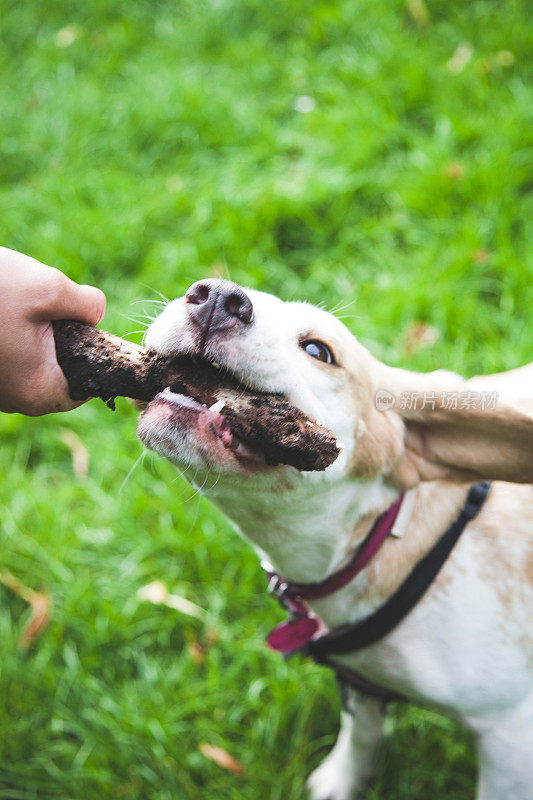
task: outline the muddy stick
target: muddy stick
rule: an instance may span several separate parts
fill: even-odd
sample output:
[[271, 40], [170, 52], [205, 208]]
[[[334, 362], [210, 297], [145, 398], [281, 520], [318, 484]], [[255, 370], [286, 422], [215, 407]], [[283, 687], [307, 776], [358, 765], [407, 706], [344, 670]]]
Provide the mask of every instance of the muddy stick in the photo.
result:
[[286, 464], [304, 471], [323, 470], [337, 458], [340, 449], [332, 432], [308, 417], [279, 395], [255, 392], [243, 388], [234, 377], [204, 360], [181, 356], [161, 359], [156, 352], [86, 324], [72, 321], [54, 321], [53, 325], [58, 362], [66, 377], [72, 399], [79, 401], [98, 396], [114, 409], [114, 400], [118, 395], [148, 402], [166, 387], [210, 406], [218, 400], [224, 400], [223, 412], [231, 429], [239, 439], [263, 453], [267, 465]]

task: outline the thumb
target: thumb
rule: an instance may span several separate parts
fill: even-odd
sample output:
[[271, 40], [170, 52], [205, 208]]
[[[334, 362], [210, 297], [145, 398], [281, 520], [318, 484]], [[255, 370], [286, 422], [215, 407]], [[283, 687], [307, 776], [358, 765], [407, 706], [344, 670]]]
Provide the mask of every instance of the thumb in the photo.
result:
[[88, 285], [78, 285], [60, 272], [60, 278], [46, 307], [42, 309], [42, 316], [49, 320], [56, 319], [73, 319], [95, 325], [103, 319], [106, 307], [106, 298], [104, 293], [98, 288]]

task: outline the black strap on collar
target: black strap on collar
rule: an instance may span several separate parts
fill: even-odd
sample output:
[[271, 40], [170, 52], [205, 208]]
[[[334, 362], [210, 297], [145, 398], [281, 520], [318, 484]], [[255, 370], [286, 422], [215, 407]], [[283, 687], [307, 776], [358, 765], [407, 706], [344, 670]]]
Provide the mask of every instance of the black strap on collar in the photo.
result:
[[381, 701], [384, 707], [390, 702], [409, 702], [407, 697], [367, 679], [357, 672], [352, 669], [325, 660], [320, 663], [333, 669], [337, 680], [340, 691], [343, 710], [353, 713], [350, 702], [350, 690], [355, 690], [358, 694]]
[[[481, 508], [490, 490], [490, 482], [471, 485], [464, 505], [458, 516], [431, 550], [414, 568], [400, 587], [382, 606], [361, 621], [339, 627], [310, 642], [304, 650], [318, 662], [329, 665], [337, 671], [337, 667], [329, 661], [331, 656], [351, 653], [374, 644], [393, 630], [407, 615], [424, 595], [439, 572], [467, 524], [475, 517]], [[342, 667], [337, 672], [340, 679], [350, 683], [342, 674]]]

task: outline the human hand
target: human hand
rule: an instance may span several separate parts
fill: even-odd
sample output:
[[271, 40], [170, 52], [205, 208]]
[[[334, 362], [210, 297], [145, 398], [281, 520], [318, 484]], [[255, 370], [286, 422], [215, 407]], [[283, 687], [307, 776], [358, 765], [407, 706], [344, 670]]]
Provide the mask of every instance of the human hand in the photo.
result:
[[96, 325], [101, 321], [105, 313], [106, 299], [104, 293], [95, 287], [76, 284], [57, 269], [46, 266], [34, 259], [7, 248], [0, 247], [0, 411], [35, 416], [58, 411], [66, 411], [81, 405], [70, 399], [66, 380], [57, 362], [51, 321], [57, 319], [73, 319]]

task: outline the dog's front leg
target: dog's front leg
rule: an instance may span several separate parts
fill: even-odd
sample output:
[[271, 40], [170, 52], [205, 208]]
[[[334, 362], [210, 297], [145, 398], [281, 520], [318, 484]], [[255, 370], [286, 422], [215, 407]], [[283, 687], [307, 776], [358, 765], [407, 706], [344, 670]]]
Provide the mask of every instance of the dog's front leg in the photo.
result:
[[477, 800], [531, 800], [533, 794], [533, 693], [511, 711], [494, 720], [491, 725], [485, 728], [482, 723], [477, 726], [479, 763], [479, 775]]
[[374, 771], [375, 755], [383, 733], [384, 707], [382, 702], [360, 694], [352, 690], [348, 690], [345, 705], [347, 710], [342, 710], [340, 730], [336, 744], [325, 760], [310, 776], [307, 783], [311, 800], [353, 800], [364, 788]]

